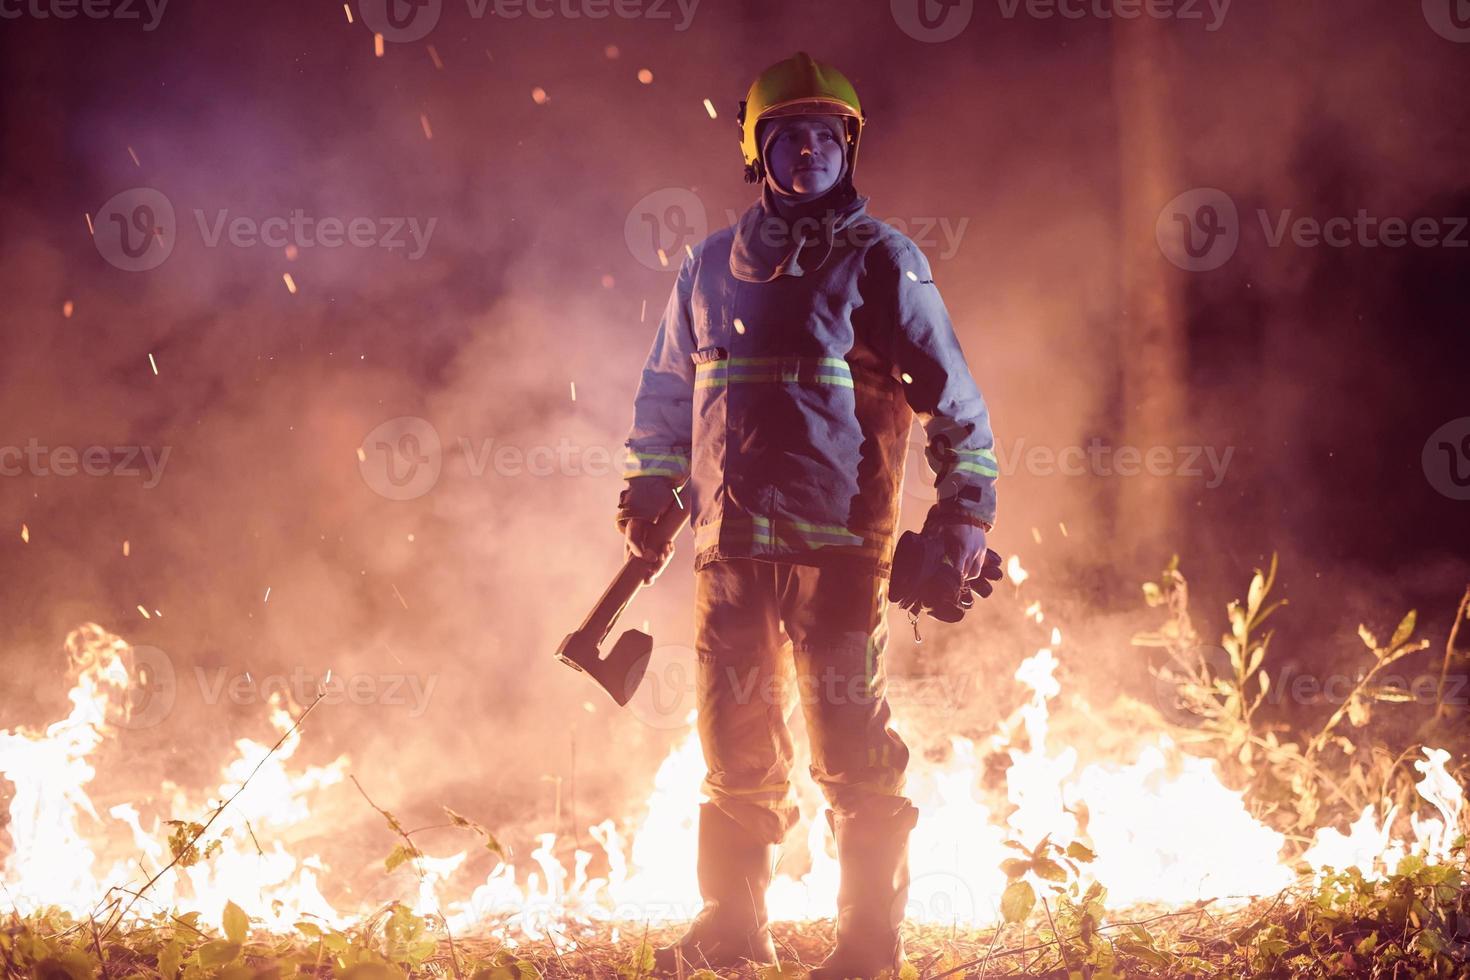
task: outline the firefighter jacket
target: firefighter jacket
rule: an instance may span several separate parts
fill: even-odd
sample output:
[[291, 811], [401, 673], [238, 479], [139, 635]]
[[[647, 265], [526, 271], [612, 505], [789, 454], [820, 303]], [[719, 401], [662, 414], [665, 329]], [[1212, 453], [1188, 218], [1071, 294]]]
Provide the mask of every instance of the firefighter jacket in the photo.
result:
[[987, 407], [971, 373], [924, 254], [905, 234], [865, 213], [866, 197], [823, 219], [815, 244], [804, 248], [804, 228], [789, 263], [768, 281], [753, 281], [740, 240], [767, 219], [767, 204], [758, 199], [736, 226], [721, 229], [685, 253], [637, 387], [616, 523], [621, 531], [629, 517], [655, 518], [678, 490], [675, 506], [690, 507], [697, 570], [713, 561], [740, 556], [820, 565], [830, 560], [867, 562], [887, 576], [897, 538], [907, 445], [915, 415], [925, 430], [925, 453], [937, 493], [925, 526], [964, 521], [989, 528], [995, 520], [998, 469]]

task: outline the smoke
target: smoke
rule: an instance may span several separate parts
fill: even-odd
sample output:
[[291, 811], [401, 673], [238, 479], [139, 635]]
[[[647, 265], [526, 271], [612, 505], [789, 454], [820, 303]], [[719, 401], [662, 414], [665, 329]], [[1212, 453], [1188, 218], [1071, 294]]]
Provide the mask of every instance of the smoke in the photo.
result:
[[[634, 807], [680, 730], [642, 724], [551, 658], [622, 561], [612, 519], [633, 389], [673, 278], [649, 257], [638, 202], [669, 232], [667, 202], [692, 192], [709, 232], [755, 197], [740, 180], [734, 109], [754, 73], [800, 48], [849, 70], [870, 117], [855, 179], [873, 214], [898, 224], [924, 247], [993, 416], [1004, 464], [996, 548], [1020, 555], [1107, 675], [1126, 657], [1138, 581], [1168, 558], [1119, 564], [1142, 529], [1117, 523], [1118, 461], [1060, 472], [1063, 451], [1120, 444], [1120, 342], [1119, 236], [1159, 215], [1123, 212], [1111, 39], [1138, 24], [1028, 16], [981, 4], [956, 40], [925, 44], [886, 18], [851, 23], [846, 4], [697, 6], [692, 19], [499, 17], [450, 3], [428, 37], [375, 50], [361, 13], [293, 5], [247, 13], [169, 7], [154, 32], [112, 22], [23, 19], [0, 36], [5, 77], [0, 286], [6, 298], [0, 401], [6, 447], [48, 447], [48, 463], [5, 478], [0, 514], [5, 592], [0, 724], [42, 724], [64, 711], [61, 639], [85, 620], [165, 652], [180, 680], [177, 707], [157, 728], [126, 736], [207, 777], [231, 737], [265, 735], [260, 684], [214, 687], [216, 677], [339, 679], [350, 686], [312, 716], [303, 755], [323, 761], [344, 750], [378, 804], [414, 813], [446, 803], [492, 826], [565, 831]], [[1443, 627], [1464, 576], [1465, 505], [1440, 494], [1419, 465], [1424, 439], [1459, 412], [1463, 251], [1270, 246], [1255, 215], [1465, 215], [1466, 128], [1439, 93], [1463, 90], [1467, 50], [1431, 31], [1418, 12], [1355, 2], [1233, 7], [1215, 32], [1187, 19], [1163, 24], [1169, 148], [1180, 186], [1221, 188], [1241, 211], [1239, 251], [1215, 273], [1168, 270], [1184, 301], [1188, 399], [1168, 456], [1184, 500], [1180, 526], [1148, 530], [1181, 550], [1209, 608], [1219, 609], [1277, 549], [1296, 624], [1283, 630], [1294, 657], [1333, 658], [1319, 642], [1420, 604], [1428, 627]], [[897, 672], [1007, 676], [1037, 638], [985, 609], [917, 649], [895, 613], [892, 661]], [[175, 211], [173, 252], [156, 268], [130, 273], [110, 263], [87, 233], [105, 201], [140, 187], [159, 191]], [[691, 541], [682, 538], [674, 564], [619, 627], [648, 625], [660, 644], [692, 645]], [[55, 447], [108, 447], [107, 475], [59, 475]], [[966, 707], [975, 728], [1009, 709], [996, 685], [975, 683]], [[360, 220], [358, 244], [328, 245], [323, 219]], [[370, 841], [378, 817], [349, 799], [338, 806]], [[908, 527], [923, 519], [922, 471], [909, 473]], [[130, 448], [139, 476], [119, 471]]]

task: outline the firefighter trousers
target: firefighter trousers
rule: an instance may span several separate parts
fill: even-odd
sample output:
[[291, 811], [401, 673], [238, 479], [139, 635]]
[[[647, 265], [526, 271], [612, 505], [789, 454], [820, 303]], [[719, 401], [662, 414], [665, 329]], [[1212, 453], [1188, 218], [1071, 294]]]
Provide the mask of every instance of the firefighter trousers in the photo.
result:
[[886, 697], [887, 577], [859, 562], [823, 566], [741, 557], [716, 560], [695, 572], [698, 731], [708, 772], [701, 789], [718, 807], [760, 839], [779, 844], [799, 818], [789, 779], [793, 763], [793, 740], [787, 724], [798, 703], [803, 710], [812, 761], [810, 771], [832, 809], [844, 814], [870, 813], [887, 816], [910, 803], [902, 794], [910, 750], [889, 724], [891, 713]]

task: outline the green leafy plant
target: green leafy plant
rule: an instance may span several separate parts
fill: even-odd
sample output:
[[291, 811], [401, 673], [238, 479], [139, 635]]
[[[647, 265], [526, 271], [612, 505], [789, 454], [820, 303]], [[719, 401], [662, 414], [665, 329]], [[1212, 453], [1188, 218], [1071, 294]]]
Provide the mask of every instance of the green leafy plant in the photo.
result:
[[1147, 605], [1166, 609], [1168, 617], [1158, 628], [1134, 635], [1133, 645], [1164, 650], [1169, 661], [1152, 672], [1163, 689], [1174, 691], [1177, 705], [1193, 724], [1178, 724], [1155, 712], [1157, 724], [1170, 730], [1180, 742], [1215, 756], [1230, 779], [1248, 790], [1260, 818], [1275, 817], [1285, 830], [1303, 830], [1321, 823], [1323, 801], [1332, 801], [1335, 816], [1359, 814], [1365, 806], [1390, 798], [1406, 802], [1414, 798], [1413, 773], [1403, 763], [1422, 746], [1415, 743], [1395, 753], [1380, 745], [1361, 745], [1344, 732], [1369, 725], [1375, 703], [1408, 700], [1404, 690], [1381, 683], [1384, 672], [1404, 658], [1426, 648], [1429, 641], [1413, 639], [1418, 614], [1412, 610], [1401, 619], [1385, 644], [1364, 624], [1357, 631], [1371, 659], [1341, 703], [1314, 732], [1295, 738], [1282, 736], [1288, 726], [1262, 724], [1257, 711], [1274, 683], [1266, 667], [1272, 632], [1261, 627], [1286, 601], [1267, 601], [1277, 577], [1277, 557], [1273, 554], [1268, 571], [1255, 570], [1244, 602], [1235, 599], [1226, 606], [1230, 630], [1219, 640], [1226, 664], [1212, 663], [1189, 614], [1189, 588], [1175, 555], [1157, 581], [1142, 585]]

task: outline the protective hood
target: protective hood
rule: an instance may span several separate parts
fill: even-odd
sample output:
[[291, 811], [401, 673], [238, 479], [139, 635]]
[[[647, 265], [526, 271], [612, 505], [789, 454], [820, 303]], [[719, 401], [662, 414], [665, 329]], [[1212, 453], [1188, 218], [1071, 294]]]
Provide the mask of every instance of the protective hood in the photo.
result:
[[799, 277], [821, 268], [833, 251], [836, 237], [866, 216], [867, 197], [859, 195], [849, 180], [841, 181], [825, 194], [810, 201], [798, 203], [782, 198], [768, 180], [763, 182], [761, 197], [742, 214], [735, 230], [729, 261], [730, 272], [737, 279], [748, 282], [769, 282], [783, 275]]

